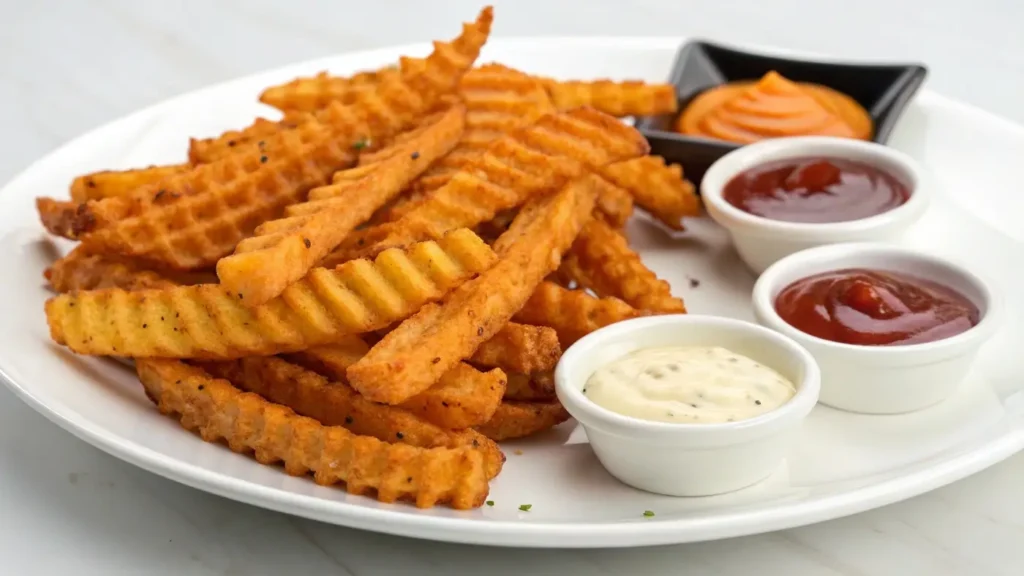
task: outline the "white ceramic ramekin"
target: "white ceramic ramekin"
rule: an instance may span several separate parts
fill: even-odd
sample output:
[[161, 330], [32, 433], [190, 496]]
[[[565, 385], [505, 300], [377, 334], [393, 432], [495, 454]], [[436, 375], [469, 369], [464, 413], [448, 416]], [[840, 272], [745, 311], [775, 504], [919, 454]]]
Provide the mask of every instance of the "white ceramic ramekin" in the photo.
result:
[[[760, 273], [777, 260], [798, 251], [822, 245], [863, 241], [891, 242], [899, 239], [927, 210], [929, 195], [929, 188], [917, 163], [907, 155], [883, 145], [844, 138], [822, 137], [789, 137], [766, 140], [742, 147], [722, 157], [708, 169], [701, 183], [702, 198], [710, 216], [728, 231], [740, 258], [756, 273]], [[844, 222], [822, 223], [803, 223], [774, 220], [748, 213], [727, 202], [723, 197], [723, 189], [736, 175], [764, 164], [782, 160], [811, 157], [838, 158], [866, 163], [887, 172], [908, 186], [910, 197], [905, 203], [892, 210], [866, 218]]]
[[[755, 484], [777, 469], [787, 452], [792, 438], [817, 401], [820, 385], [820, 371], [809, 353], [786, 337], [751, 323], [726, 318], [694, 315], [668, 315], [634, 319], [614, 324], [594, 332], [575, 343], [563, 355], [555, 371], [557, 396], [567, 410], [583, 426], [593, 449], [603, 466], [622, 482], [643, 490], [673, 496], [700, 496], [729, 492]], [[721, 346], [771, 367], [796, 384], [798, 390], [792, 399], [777, 409], [754, 418], [730, 423], [686, 424], [647, 421], [618, 414], [593, 403], [581, 391], [592, 374], [599, 368], [639, 349], [666, 346]]]
[[[986, 283], [962, 266], [908, 249], [878, 244], [851, 243], [817, 248], [794, 254], [775, 263], [761, 275], [753, 290], [753, 308], [758, 322], [795, 340], [815, 357], [822, 371], [821, 403], [854, 412], [877, 414], [893, 414], [913, 411], [933, 405], [948, 397], [965, 377], [980, 347], [996, 330], [1000, 314], [998, 300]], [[979, 323], [971, 329], [947, 339], [911, 345], [865, 346], [832, 342], [802, 332], [784, 321], [775, 310], [775, 299], [785, 287], [796, 281], [818, 273], [849, 268], [861, 268], [901, 272], [940, 283], [959, 292], [980, 309]]]

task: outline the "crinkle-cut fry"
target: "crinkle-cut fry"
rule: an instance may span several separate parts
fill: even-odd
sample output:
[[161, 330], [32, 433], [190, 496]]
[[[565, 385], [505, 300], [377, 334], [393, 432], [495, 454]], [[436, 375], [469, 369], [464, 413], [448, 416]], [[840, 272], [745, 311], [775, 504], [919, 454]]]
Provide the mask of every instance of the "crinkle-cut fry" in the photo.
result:
[[608, 165], [600, 170], [602, 176], [618, 186], [628, 191], [633, 196], [635, 203], [670, 228], [678, 230], [683, 230], [682, 217], [695, 217], [700, 215], [700, 203], [693, 184], [684, 179], [682, 167], [676, 164], [667, 164], [663, 157], [656, 156], [646, 156]]
[[584, 227], [570, 250], [582, 275], [575, 279], [579, 285], [594, 292], [601, 297], [616, 297], [640, 311], [656, 313], [686, 313], [683, 300], [672, 295], [669, 283], [661, 279], [643, 263], [639, 255], [631, 249], [625, 236], [600, 219], [593, 219]]
[[[488, 421], [505, 393], [506, 378], [502, 370], [479, 371], [466, 364], [460, 363], [453, 369], [447, 372], [431, 387], [397, 406], [422, 417], [428, 421], [448, 429], [463, 429]], [[289, 360], [336, 381], [347, 382], [346, 370], [368, 352], [369, 348], [363, 341], [353, 337], [341, 342], [311, 348], [288, 356]]]
[[424, 448], [469, 446], [481, 450], [484, 455], [489, 479], [497, 476], [505, 459], [495, 444], [470, 430], [449, 430], [433, 424], [421, 417], [400, 408], [373, 403], [362, 397], [343, 381], [332, 381], [314, 372], [276, 357], [254, 357], [234, 361], [202, 362], [200, 366], [215, 377], [227, 380], [242, 390], [258, 394], [269, 401], [286, 406], [301, 415], [313, 418], [327, 426], [341, 426], [356, 434], [374, 437], [385, 442], [402, 443]]
[[396, 153], [374, 165], [353, 169], [361, 174], [356, 178], [343, 180], [311, 190], [306, 201], [286, 207], [284, 218], [265, 222], [256, 228], [253, 236], [238, 243], [233, 255], [221, 259], [217, 264], [217, 274], [224, 287], [238, 294], [248, 306], [260, 305], [281, 294], [287, 286], [300, 279], [318, 262], [335, 248], [355, 227], [364, 222], [379, 208], [403, 189], [432, 162], [456, 145], [464, 124], [464, 108], [456, 106], [441, 114], [415, 137], [398, 145]]
[[550, 282], [543, 282], [526, 303], [514, 316], [515, 320], [523, 323], [547, 326], [557, 330], [562, 348], [567, 348], [577, 340], [599, 328], [621, 321], [640, 316], [640, 312], [619, 299], [610, 297], [597, 298], [581, 290], [570, 290]]
[[261, 139], [266, 139], [286, 130], [293, 129], [299, 125], [304, 117], [295, 115], [278, 121], [273, 121], [263, 118], [257, 118], [253, 123], [241, 130], [233, 130], [225, 132], [215, 137], [202, 139], [190, 138], [188, 154], [190, 164], [195, 165], [209, 163], [239, 151], [244, 151], [253, 143]]
[[426, 389], [460, 361], [471, 356], [480, 345], [498, 332], [525, 302], [543, 278], [557, 266], [563, 252], [567, 250], [593, 209], [596, 177], [589, 175], [572, 182], [556, 193], [539, 199], [524, 207], [508, 230], [494, 245], [500, 259], [494, 266], [456, 290], [441, 304], [429, 304], [389, 333], [347, 371], [349, 382], [362, 394], [372, 400], [389, 404], [399, 404]]
[[616, 229], [623, 229], [633, 213], [634, 203], [632, 195], [624, 189], [604, 181], [598, 193], [595, 208], [595, 216], [603, 220]]
[[508, 374], [508, 382], [503, 400], [510, 401], [549, 401], [555, 398], [556, 394], [553, 374], [550, 370], [533, 374], [517, 373]]
[[311, 77], [300, 77], [283, 84], [268, 87], [260, 94], [259, 101], [284, 112], [297, 111], [313, 112], [328, 105], [333, 101], [350, 102], [363, 91], [375, 88], [381, 74], [394, 73], [398, 71], [397, 66], [389, 66], [379, 70], [361, 72], [349, 77], [330, 76], [325, 70]]
[[628, 116], [645, 116], [672, 113], [676, 111], [678, 104], [674, 85], [668, 84], [650, 84], [640, 81], [614, 81], [605, 79], [589, 81], [561, 81], [548, 78], [539, 78], [551, 97], [557, 109], [566, 110], [584, 106], [592, 107], [607, 114], [619, 117]]
[[433, 191], [447, 183], [455, 173], [463, 169], [484, 152], [490, 143], [522, 127], [533, 123], [546, 114], [554, 112], [554, 108], [542, 84], [534, 78], [520, 71], [492, 62], [475, 68], [464, 75], [458, 89], [458, 94], [467, 107], [466, 130], [458, 147], [434, 165], [416, 181], [416, 189], [421, 192]]
[[509, 322], [491, 338], [480, 345], [468, 361], [479, 366], [500, 368], [507, 373], [520, 372], [540, 372], [554, 369], [562, 353], [557, 334], [553, 329], [541, 326], [533, 326]]
[[248, 307], [234, 294], [215, 284], [130, 292], [114, 289], [81, 292], [54, 297], [45, 304], [52, 340], [82, 354], [185, 358], [224, 359], [291, 352], [332, 342], [344, 335], [379, 329], [406, 317], [492, 265], [496, 258], [491, 249], [469, 230], [460, 230], [436, 242], [419, 243], [404, 251], [396, 249], [382, 253], [374, 260], [353, 260], [332, 270], [317, 268], [284, 291], [282, 295], [258, 307]]
[[[352, 106], [331, 106], [297, 128], [269, 136], [261, 147], [254, 143], [216, 162], [199, 166], [189, 173], [211, 173], [219, 177], [201, 179], [201, 187], [190, 181], [178, 187], [142, 190], [125, 197], [70, 206], [70, 211], [39, 203], [44, 222], [55, 233], [69, 225], [71, 237], [91, 231], [82, 241], [90, 241], [99, 249], [143, 257], [173, 267], [200, 266], [227, 254], [260, 223], [279, 214], [284, 207], [301, 199], [308, 189], [324, 183], [331, 172], [352, 163], [354, 150], [349, 146], [356, 134], [379, 137], [408, 127], [443, 94], [454, 90], [463, 72], [470, 68], [489, 32], [490, 11], [485, 9], [477, 23], [464, 26], [464, 35], [450, 43], [437, 43], [421, 72], [380, 85], [378, 89]], [[240, 163], [246, 170], [226, 169]]]
[[90, 253], [79, 246], [68, 254], [54, 262], [43, 274], [54, 291], [61, 293], [79, 290], [95, 290], [109, 288], [120, 288], [128, 290], [147, 288], [169, 288], [178, 284], [158, 273], [144, 268], [130, 261], [114, 256]]
[[379, 226], [383, 238], [374, 242], [359, 255], [371, 254], [378, 250], [436, 236], [456, 227], [471, 227], [493, 218], [500, 212], [522, 204], [537, 194], [557, 188], [597, 167], [646, 154], [650, 147], [640, 133], [609, 116], [591, 109], [577, 109], [566, 113], [551, 114], [496, 141], [472, 165], [457, 173], [446, 185], [429, 195], [425, 200], [399, 220]]
[[82, 202], [120, 196], [130, 193], [139, 187], [157, 183], [170, 176], [183, 173], [191, 168], [188, 164], [176, 164], [174, 165], [156, 165], [147, 167], [124, 170], [106, 170], [83, 175], [74, 179], [70, 188], [71, 199], [75, 202]]
[[489, 422], [474, 429], [485, 436], [497, 442], [529, 436], [549, 429], [569, 419], [570, 415], [556, 398], [548, 401], [538, 402], [503, 401]]
[[374, 491], [378, 500], [385, 502], [410, 500], [423, 509], [446, 502], [456, 509], [470, 509], [482, 505], [488, 491], [488, 479], [482, 452], [467, 446], [453, 448], [426, 448], [383, 442], [373, 437], [356, 435], [339, 426], [325, 426], [311, 418], [297, 415], [289, 408], [269, 402], [256, 394], [241, 391], [225, 380], [214, 378], [201, 369], [173, 360], [140, 359], [136, 361], [137, 372], [148, 394], [162, 414], [177, 415], [182, 427], [196, 432], [207, 442], [223, 441], [235, 452], [254, 453], [255, 459], [263, 464], [283, 463], [286, 473], [298, 476], [312, 472], [315, 482], [322, 485], [345, 483], [345, 489], [351, 494], [364, 494]]

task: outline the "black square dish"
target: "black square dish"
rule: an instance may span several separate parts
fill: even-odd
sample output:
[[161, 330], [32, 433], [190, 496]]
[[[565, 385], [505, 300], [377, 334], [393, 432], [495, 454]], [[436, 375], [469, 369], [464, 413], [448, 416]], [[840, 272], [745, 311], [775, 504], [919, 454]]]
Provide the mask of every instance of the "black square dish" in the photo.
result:
[[678, 52], [669, 80], [676, 88], [679, 105], [677, 114], [636, 118], [636, 126], [649, 140], [652, 153], [681, 164], [688, 179], [698, 184], [707, 168], [719, 158], [742, 145], [727, 141], [681, 134], [673, 131], [672, 126], [677, 117], [696, 96], [710, 88], [735, 81], [755, 81], [773, 70], [789, 80], [823, 85], [850, 96], [868, 112], [873, 124], [872, 140], [881, 144], [887, 141], [901, 113], [925, 80], [927, 73], [926, 67], [918, 64], [895, 64], [891, 65], [836, 63], [792, 59], [746, 52], [702, 41], [686, 43]]

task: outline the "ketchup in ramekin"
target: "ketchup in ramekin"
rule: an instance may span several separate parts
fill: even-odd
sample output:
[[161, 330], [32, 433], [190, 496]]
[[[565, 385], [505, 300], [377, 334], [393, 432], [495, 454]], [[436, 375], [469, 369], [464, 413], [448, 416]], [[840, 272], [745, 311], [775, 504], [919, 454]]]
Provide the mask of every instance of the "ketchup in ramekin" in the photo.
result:
[[899, 272], [851, 268], [816, 274], [794, 282], [783, 289], [775, 300], [776, 311], [784, 321], [803, 332], [822, 339], [845, 344], [876, 346], [917, 344], [945, 339], [969, 330], [979, 322], [980, 312], [977, 306], [960, 293], [940, 283]]
[[763, 164], [740, 173], [727, 183], [723, 190], [723, 198], [730, 204], [748, 213], [775, 220], [806, 223], [830, 223], [857, 220], [877, 215], [897, 208], [909, 200], [911, 192], [907, 186], [894, 176], [870, 164], [845, 159], [820, 157], [789, 159]]

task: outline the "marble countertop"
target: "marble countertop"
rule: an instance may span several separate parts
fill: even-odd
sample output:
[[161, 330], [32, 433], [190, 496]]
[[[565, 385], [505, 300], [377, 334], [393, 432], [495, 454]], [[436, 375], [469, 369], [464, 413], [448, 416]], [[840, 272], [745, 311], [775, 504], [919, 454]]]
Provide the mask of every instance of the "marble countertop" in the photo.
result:
[[[484, 565], [488, 574], [687, 574], [888, 575], [1024, 575], [1024, 454], [970, 478], [905, 502], [835, 521], [775, 533], [709, 543], [628, 550], [526, 551], [430, 543], [355, 531], [261, 510], [178, 485], [110, 457], [51, 424], [5, 389], [0, 391], [0, 551], [6, 574], [203, 574], [432, 574], [477, 573]], [[32, 161], [79, 134], [139, 108], [205, 85], [296, 61], [342, 52], [449, 36], [454, 24], [474, 13], [481, 2], [350, 2], [338, 0], [189, 0], [156, 4], [120, 0], [40, 1], [0, 3], [0, 116], [9, 136], [0, 142], [0, 181], [7, 181]], [[864, 0], [857, 2], [719, 0], [653, 1], [576, 0], [496, 2], [496, 36], [557, 35], [691, 35], [833, 53], [849, 57], [924, 61], [932, 68], [928, 87], [1024, 123], [1024, 36], [1019, 32], [1024, 6], [1014, 0], [979, 0], [968, 4], [943, 0]]]

